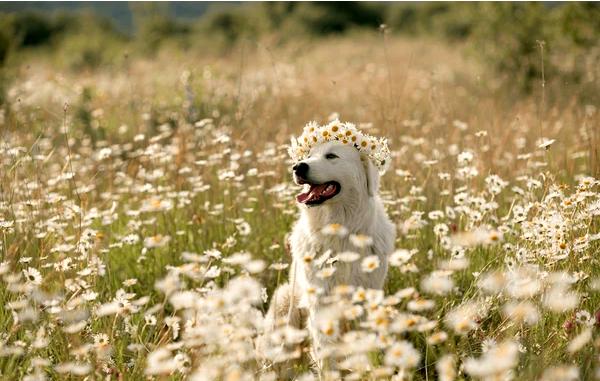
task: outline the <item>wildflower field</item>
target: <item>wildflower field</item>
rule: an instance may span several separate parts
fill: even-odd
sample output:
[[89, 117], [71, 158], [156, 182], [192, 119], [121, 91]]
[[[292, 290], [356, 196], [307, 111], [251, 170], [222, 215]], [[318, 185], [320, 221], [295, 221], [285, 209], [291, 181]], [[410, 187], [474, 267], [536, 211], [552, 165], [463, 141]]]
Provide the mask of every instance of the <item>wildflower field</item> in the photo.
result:
[[[600, 377], [600, 218], [600, 111], [597, 104], [578, 100], [576, 86], [564, 82], [558, 93], [538, 79], [529, 95], [514, 95], [510, 77], [499, 76], [459, 50], [429, 39], [406, 39], [374, 33], [291, 43], [278, 47], [247, 40], [224, 56], [160, 51], [153, 59], [123, 56], [98, 70], [72, 71], [34, 54], [16, 68], [0, 118], [0, 378], [7, 380], [277, 380], [275, 369], [258, 358], [255, 346], [273, 290], [285, 281], [291, 259], [285, 239], [299, 213], [293, 196], [301, 189], [292, 183], [288, 150], [291, 135], [298, 136], [307, 122], [350, 121], [366, 133], [387, 137], [393, 161], [381, 184], [381, 197], [398, 233], [384, 292], [340, 287], [330, 297], [331, 308], [338, 311], [326, 327], [337, 327], [339, 318], [354, 322], [350, 331], [326, 330], [332, 339], [326, 353], [336, 367], [312, 370], [309, 364], [296, 367], [298, 380], [589, 380]], [[273, 363], [300, 356], [306, 332], [288, 327], [277, 331], [267, 352]], [[343, 253], [342, 261], [362, 260], [360, 254]]]

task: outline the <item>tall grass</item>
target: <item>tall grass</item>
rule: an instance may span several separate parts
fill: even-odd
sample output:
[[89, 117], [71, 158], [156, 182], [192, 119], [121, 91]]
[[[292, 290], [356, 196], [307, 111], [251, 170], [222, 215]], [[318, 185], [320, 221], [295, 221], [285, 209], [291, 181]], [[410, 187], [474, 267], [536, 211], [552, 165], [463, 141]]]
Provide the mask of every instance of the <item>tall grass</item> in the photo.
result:
[[[285, 266], [290, 260], [285, 237], [297, 215], [286, 150], [290, 135], [299, 133], [308, 120], [324, 122], [337, 117], [356, 123], [371, 133], [389, 138], [393, 156], [392, 169], [382, 178], [382, 196], [389, 214], [398, 227], [397, 256], [410, 255], [390, 271], [384, 294], [398, 296], [398, 303], [376, 298], [363, 302], [367, 323], [383, 315], [392, 323], [403, 322], [409, 312], [435, 324], [435, 328], [394, 332], [371, 326], [356, 330], [357, 337], [377, 335], [377, 349], [352, 354], [356, 366], [366, 360], [370, 365], [354, 375], [361, 379], [392, 378], [432, 379], [449, 370], [438, 365], [445, 354], [454, 356], [459, 377], [478, 377], [469, 357], [481, 358], [487, 350], [504, 350], [508, 365], [495, 374], [485, 356], [479, 365], [493, 375], [521, 379], [550, 379], [560, 372], [577, 372], [582, 380], [594, 377], [598, 353], [596, 337], [599, 211], [598, 177], [598, 106], [578, 102], [576, 86], [566, 85], [542, 103], [537, 92], [516, 99], [509, 80], [441, 42], [427, 39], [410, 40], [359, 33], [349, 36], [291, 43], [278, 47], [250, 39], [225, 55], [209, 56], [162, 50], [153, 59], [133, 58], [97, 71], [62, 70], [38, 56], [20, 66], [10, 88], [0, 121], [0, 220], [1, 246], [0, 368], [5, 379], [117, 378], [274, 379], [256, 358], [252, 345], [272, 291], [287, 278]], [[421, 357], [416, 368], [385, 362], [394, 342], [410, 341]], [[477, 316], [462, 317], [475, 326], [465, 334], [447, 318], [469, 301], [479, 306]], [[540, 317], [529, 325], [502, 310], [515, 301], [531, 304]], [[447, 295], [423, 286], [422, 280], [430, 275], [449, 277], [455, 285]], [[595, 338], [574, 350], [566, 347], [590, 328]], [[497, 290], [481, 284], [494, 269], [503, 280]], [[434, 301], [431, 310], [416, 311], [409, 302]], [[448, 340], [432, 345], [432, 332], [446, 331]], [[557, 297], [575, 297], [575, 305], [553, 303]], [[538, 286], [524, 297], [516, 284]], [[321, 370], [321, 377], [335, 379], [341, 376]], [[571, 282], [555, 274], [568, 272]], [[297, 372], [311, 377], [306, 367]]]

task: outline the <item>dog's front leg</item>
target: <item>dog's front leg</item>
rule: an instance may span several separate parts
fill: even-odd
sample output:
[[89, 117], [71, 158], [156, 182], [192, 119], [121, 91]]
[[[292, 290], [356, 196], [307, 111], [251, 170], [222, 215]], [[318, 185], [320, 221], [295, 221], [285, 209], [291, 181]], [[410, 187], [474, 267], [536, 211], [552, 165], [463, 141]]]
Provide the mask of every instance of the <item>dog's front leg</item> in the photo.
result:
[[299, 306], [300, 292], [290, 279], [290, 283], [286, 283], [278, 287], [273, 294], [269, 309], [265, 317], [264, 332], [258, 337], [256, 346], [259, 357], [263, 362], [266, 369], [271, 369], [277, 373], [279, 379], [293, 379], [301, 366], [305, 361], [308, 344], [308, 337], [295, 338], [298, 332], [306, 328], [307, 310]]

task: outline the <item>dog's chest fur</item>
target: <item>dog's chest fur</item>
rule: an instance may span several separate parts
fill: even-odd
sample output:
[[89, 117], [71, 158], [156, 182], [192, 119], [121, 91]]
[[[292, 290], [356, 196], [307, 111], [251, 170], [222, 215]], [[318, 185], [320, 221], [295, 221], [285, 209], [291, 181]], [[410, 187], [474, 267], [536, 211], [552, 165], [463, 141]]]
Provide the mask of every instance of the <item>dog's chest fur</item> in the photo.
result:
[[[305, 291], [308, 286], [314, 286], [322, 289], [323, 293], [328, 293], [337, 285], [343, 284], [378, 289], [383, 287], [388, 265], [388, 256], [393, 249], [395, 234], [394, 226], [387, 217], [379, 199], [371, 199], [369, 203], [358, 218], [341, 214], [331, 215], [322, 211], [304, 210], [293, 229], [290, 242], [293, 259], [291, 280], [300, 291]], [[341, 223], [349, 230], [349, 234], [342, 237], [320, 233], [322, 228], [330, 223]], [[350, 234], [362, 234], [370, 236], [373, 240], [372, 245], [362, 248], [354, 247], [349, 238]], [[370, 255], [377, 255], [380, 263], [379, 267], [371, 272], [363, 272], [361, 264], [363, 259]], [[337, 255], [346, 251], [357, 252], [361, 258], [352, 262], [345, 262], [338, 260], [334, 260]], [[325, 277], [319, 276], [320, 271], [329, 267], [334, 267], [335, 271], [332, 276]]]

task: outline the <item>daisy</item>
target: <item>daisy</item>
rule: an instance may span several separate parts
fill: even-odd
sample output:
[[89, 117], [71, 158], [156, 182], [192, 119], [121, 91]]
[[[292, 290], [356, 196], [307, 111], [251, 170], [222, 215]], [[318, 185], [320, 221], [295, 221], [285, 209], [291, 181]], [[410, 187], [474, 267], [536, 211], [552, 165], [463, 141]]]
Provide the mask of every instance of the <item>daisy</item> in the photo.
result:
[[579, 296], [575, 292], [567, 290], [567, 287], [560, 285], [555, 285], [550, 288], [545, 294], [542, 301], [545, 307], [549, 309], [550, 311], [558, 313], [562, 313], [576, 308], [579, 302]]
[[168, 236], [164, 236], [160, 234], [158, 234], [153, 236], [145, 238], [144, 241], [144, 246], [147, 248], [159, 248], [164, 246], [170, 241], [170, 237]]
[[363, 272], [371, 272], [380, 267], [380, 262], [379, 258], [375, 255], [371, 255], [364, 258], [361, 263], [361, 267]]
[[433, 333], [428, 337], [427, 338], [427, 343], [430, 345], [436, 345], [441, 343], [447, 340], [448, 336], [447, 332], [442, 331], [438, 331], [438, 332]]
[[389, 259], [390, 263], [391, 266], [395, 266], [397, 267], [401, 266], [409, 261], [416, 252], [415, 250], [411, 250], [411, 251], [404, 249], [400, 249], [395, 251], [391, 254]]
[[453, 280], [449, 276], [433, 273], [423, 279], [421, 283], [421, 287], [425, 292], [437, 295], [444, 295], [453, 290], [454, 284]]
[[416, 367], [420, 363], [421, 355], [413, 346], [410, 342], [406, 341], [401, 341], [392, 345], [386, 352], [384, 359], [385, 364], [388, 365], [397, 367], [401, 369], [408, 369]]
[[42, 281], [42, 275], [37, 269], [30, 267], [25, 270], [23, 270], [23, 273], [27, 284], [34, 286], [38, 286], [41, 285]]
[[548, 150], [552, 144], [557, 140], [553, 139], [549, 139], [543, 138], [538, 144], [538, 148], [546, 150]]
[[343, 226], [343, 225], [335, 223], [331, 224], [328, 224], [322, 229], [322, 233], [326, 235], [334, 235], [342, 237], [346, 235], [348, 233], [348, 229]]
[[415, 299], [417, 300], [412, 300], [408, 302], [407, 306], [409, 310], [416, 312], [426, 311], [431, 309], [435, 306], [435, 302], [431, 300], [423, 299]]
[[365, 248], [372, 245], [373, 241], [372, 237], [362, 234], [351, 234], [349, 238], [350, 238], [350, 241], [355, 247], [360, 248]]
[[538, 321], [540, 316], [538, 311], [535, 305], [528, 301], [524, 301], [520, 302], [510, 301], [503, 307], [502, 312], [505, 317], [514, 321], [517, 323], [523, 323], [529, 325], [535, 325]]
[[582, 349], [592, 338], [592, 328], [587, 328], [573, 339], [570, 342], [567, 347], [567, 351], [570, 353], [574, 353]]
[[576, 366], [562, 365], [557, 366], [553, 366], [548, 368], [542, 373], [541, 381], [576, 381], [580, 379], [579, 374], [579, 370]]
[[341, 261], [342, 262], [346, 262], [348, 263], [353, 262], [359, 259], [361, 255], [355, 252], [348, 251], [344, 251], [346, 252], [342, 252], [337, 255], [337, 259]]
[[454, 356], [448, 354], [441, 357], [436, 364], [436, 368], [438, 375], [439, 381], [452, 381], [456, 379], [457, 373], [455, 366], [456, 361]]

